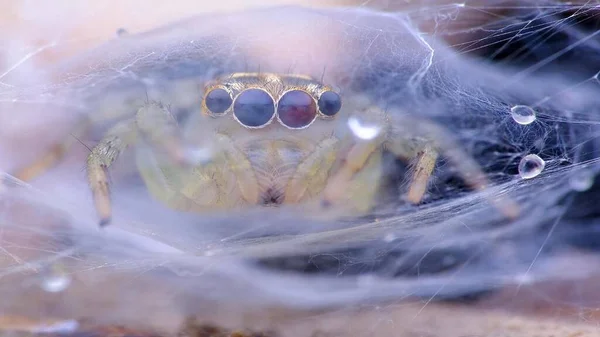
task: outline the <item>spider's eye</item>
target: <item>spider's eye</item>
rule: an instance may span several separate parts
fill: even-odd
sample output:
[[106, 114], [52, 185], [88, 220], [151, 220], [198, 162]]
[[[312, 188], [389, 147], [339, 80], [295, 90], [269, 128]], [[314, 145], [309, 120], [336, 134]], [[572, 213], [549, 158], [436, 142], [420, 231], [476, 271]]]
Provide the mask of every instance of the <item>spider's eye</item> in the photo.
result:
[[234, 117], [243, 125], [249, 127], [256, 128], [264, 126], [270, 122], [274, 115], [275, 111], [275, 106], [273, 100], [269, 94], [263, 90], [259, 89], [249, 89], [244, 91], [236, 97], [234, 104]]
[[318, 105], [321, 113], [327, 116], [333, 116], [338, 113], [342, 105], [340, 96], [336, 93], [332, 91], [324, 91], [320, 96], [318, 101]]
[[281, 123], [290, 128], [303, 128], [311, 124], [317, 114], [316, 104], [313, 98], [306, 92], [299, 90], [294, 90], [286, 93], [279, 99], [277, 113]]
[[230, 95], [226, 90], [219, 88], [211, 90], [206, 96], [205, 99], [205, 104], [209, 111], [214, 114], [223, 114], [230, 107], [232, 103], [232, 99]]

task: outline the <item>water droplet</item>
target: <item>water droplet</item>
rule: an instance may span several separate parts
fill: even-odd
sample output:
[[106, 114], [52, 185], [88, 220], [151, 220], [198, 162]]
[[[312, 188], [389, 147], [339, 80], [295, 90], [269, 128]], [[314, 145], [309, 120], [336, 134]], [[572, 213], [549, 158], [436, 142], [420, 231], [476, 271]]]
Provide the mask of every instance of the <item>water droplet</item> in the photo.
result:
[[534, 276], [529, 273], [525, 273], [523, 274], [516, 274], [514, 278], [517, 283], [521, 285], [533, 284], [536, 280]]
[[390, 242], [394, 242], [392, 241], [396, 240], [396, 236], [392, 233], [387, 233], [384, 237], [384, 241], [389, 243]]
[[71, 280], [68, 276], [64, 275], [52, 275], [46, 277], [42, 283], [42, 287], [45, 291], [54, 293], [63, 291], [71, 284]]
[[516, 105], [511, 108], [511, 115], [514, 121], [522, 125], [526, 125], [530, 124], [536, 120], [536, 114], [534, 110], [530, 107], [525, 105]]
[[71, 279], [64, 269], [59, 265], [55, 265], [50, 267], [43, 279], [41, 286], [45, 291], [55, 293], [63, 291], [68, 288], [71, 283]]
[[594, 182], [594, 176], [592, 172], [588, 170], [581, 170], [583, 171], [576, 172], [570, 177], [569, 182], [572, 189], [579, 192], [583, 192], [589, 190], [593, 186]]
[[202, 252], [203, 257], [204, 256], [208, 256], [207, 257], [213, 256], [217, 254], [217, 250], [206, 250]]
[[191, 147], [184, 150], [185, 152], [185, 158], [186, 162], [192, 165], [204, 165], [212, 161], [213, 153], [211, 149], [204, 147]]
[[44, 324], [39, 325], [32, 328], [32, 332], [36, 333], [53, 334], [70, 334], [75, 332], [79, 327], [79, 323], [75, 320], [64, 320], [66, 321], [61, 321]]
[[373, 124], [367, 124], [361, 121], [357, 118], [353, 116], [348, 119], [348, 125], [351, 130], [354, 134], [356, 136], [361, 139], [367, 140], [371, 140], [375, 138], [379, 134], [381, 130], [380, 126]]
[[371, 275], [362, 275], [357, 277], [357, 283], [359, 287], [371, 287], [375, 284], [377, 280], [375, 276]]
[[533, 178], [537, 176], [542, 172], [545, 167], [545, 161], [538, 156], [534, 154], [530, 154], [522, 158], [519, 164], [518, 169], [519, 175], [524, 179], [529, 179]]

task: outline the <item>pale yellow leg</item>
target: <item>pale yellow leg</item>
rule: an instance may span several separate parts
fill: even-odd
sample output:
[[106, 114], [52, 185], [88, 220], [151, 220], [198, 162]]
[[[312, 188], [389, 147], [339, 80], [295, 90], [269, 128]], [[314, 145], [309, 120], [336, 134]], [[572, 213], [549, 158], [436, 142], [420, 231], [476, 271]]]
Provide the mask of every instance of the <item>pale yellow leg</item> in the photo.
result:
[[200, 212], [218, 208], [222, 198], [219, 183], [223, 182], [227, 183], [228, 174], [211, 164], [205, 165], [200, 169], [188, 169], [165, 162], [158, 161], [151, 148], [137, 148], [136, 158], [139, 172], [145, 183], [147, 189], [155, 199], [175, 210], [189, 212]]
[[[138, 168], [148, 188], [154, 197], [175, 209], [187, 211], [194, 211], [229, 208], [240, 203], [242, 199], [251, 204], [257, 203], [259, 193], [251, 164], [243, 153], [235, 147], [235, 142], [225, 134], [216, 134], [212, 140], [218, 156], [222, 157], [219, 162], [228, 162], [227, 166], [223, 167], [211, 162], [211, 156], [207, 153], [205, 157], [194, 155], [191, 151], [176, 120], [167, 107], [157, 102], [149, 102], [137, 111], [134, 122], [139, 145], [136, 156]], [[237, 183], [240, 196], [231, 185]]]
[[223, 134], [214, 134], [215, 145], [219, 150], [213, 161], [191, 167], [182, 167], [167, 160], [158, 160], [151, 148], [142, 147], [137, 149], [136, 159], [139, 171], [143, 178], [148, 189], [154, 197], [173, 209], [184, 211], [203, 212], [235, 208], [239, 205], [248, 204], [254, 205], [258, 203], [259, 197], [259, 192], [253, 168], [243, 152], [236, 148], [234, 140]]
[[120, 104], [123, 102], [110, 102], [99, 110], [92, 114], [83, 117], [81, 121], [77, 123], [69, 137], [62, 142], [54, 145], [36, 161], [16, 170], [12, 175], [17, 178], [24, 181], [29, 181], [34, 179], [60, 162], [71, 148], [83, 139], [93, 126], [111, 122], [117, 120], [123, 120], [126, 116], [130, 118], [132, 114], [127, 112], [131, 109], [121, 109], [110, 104]]
[[135, 117], [136, 123], [140, 138], [143, 138], [154, 150], [158, 150], [164, 154], [174, 163], [181, 166], [192, 166], [198, 164], [198, 160], [196, 160], [182, 139], [182, 133], [175, 118], [168, 109], [168, 108], [157, 102], [149, 102], [139, 109]]
[[[478, 191], [482, 191], [491, 185], [487, 177], [479, 165], [475, 160], [462, 150], [460, 146], [448, 137], [441, 137], [438, 141], [438, 147], [456, 168], [464, 180], [471, 189]], [[513, 219], [517, 218], [520, 213], [520, 207], [512, 199], [496, 196], [489, 195], [487, 200], [492, 204], [502, 213], [508, 218]]]
[[348, 187], [356, 173], [364, 167], [369, 158], [380, 145], [380, 141], [360, 141], [353, 146], [346, 155], [337, 171], [330, 178], [323, 191], [323, 197], [322, 201], [323, 205], [328, 205], [333, 204], [342, 199], [348, 191]]
[[109, 224], [112, 212], [111, 208], [110, 191], [108, 179], [108, 169], [126, 149], [129, 145], [134, 143], [136, 135], [135, 124], [133, 120], [118, 123], [108, 131], [98, 145], [94, 147], [88, 157], [87, 164], [87, 171], [90, 188], [94, 199], [95, 207], [99, 217], [100, 226], [105, 226]]
[[[386, 148], [399, 157], [406, 159], [417, 157], [414, 174], [407, 197], [410, 202], [417, 203], [421, 201], [423, 195], [426, 191], [426, 181], [430, 177], [439, 153], [443, 155], [450, 160], [469, 187], [478, 191], [482, 191], [490, 185], [489, 181], [477, 162], [463, 150], [443, 128], [427, 121], [401, 116], [396, 122], [391, 130], [386, 143]], [[489, 199], [506, 217], [513, 219], [519, 215], [520, 211], [518, 206], [514, 201], [504, 198], [493, 197]]]
[[414, 166], [412, 168], [413, 172], [407, 195], [407, 200], [414, 204], [420, 203], [425, 193], [426, 193], [428, 184], [437, 160], [438, 154], [436, 150], [429, 146], [427, 146], [418, 153]]
[[338, 148], [338, 140], [332, 137], [324, 140], [319, 143], [311, 154], [298, 165], [298, 168], [286, 187], [285, 198], [285, 203], [298, 203], [304, 198], [312, 196], [311, 194], [321, 190], [326, 183], [329, 172], [335, 161]]
[[382, 172], [382, 152], [376, 149], [368, 158], [362, 169], [353, 175], [352, 180], [348, 182], [348, 186], [341, 202], [345, 209], [340, 209], [347, 214], [355, 214], [358, 216], [366, 214], [371, 211], [376, 205], [378, 194], [381, 190]]
[[36, 161], [15, 171], [12, 175], [18, 179], [24, 181], [28, 181], [32, 180], [57, 164], [61, 160], [74, 144], [78, 144], [88, 131], [90, 125], [87, 119], [74, 128], [74, 132], [63, 142], [53, 146]]

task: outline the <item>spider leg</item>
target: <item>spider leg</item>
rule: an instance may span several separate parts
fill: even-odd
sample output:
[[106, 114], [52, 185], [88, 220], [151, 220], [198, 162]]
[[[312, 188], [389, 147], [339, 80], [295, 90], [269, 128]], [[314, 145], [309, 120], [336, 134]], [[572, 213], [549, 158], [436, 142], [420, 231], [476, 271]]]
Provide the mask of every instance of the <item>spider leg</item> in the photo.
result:
[[69, 137], [62, 142], [54, 145], [37, 160], [27, 165], [16, 170], [12, 175], [18, 179], [24, 181], [28, 181], [32, 180], [51, 168], [61, 161], [69, 150], [82, 139], [90, 128], [90, 122], [86, 118], [84, 121], [79, 123]]
[[372, 154], [374, 153], [381, 144], [381, 140], [371, 140], [369, 141], [360, 141], [354, 144], [345, 155], [340, 164], [337, 170], [330, 178], [322, 193], [322, 204], [326, 206], [341, 200], [348, 192], [348, 188], [357, 173], [364, 168]]
[[336, 140], [333, 138], [327, 138], [318, 143], [314, 151], [299, 164], [294, 175], [290, 180], [285, 191], [285, 200], [289, 203], [297, 203], [303, 198], [312, 195], [317, 190], [327, 183], [329, 169], [333, 166], [338, 145]]
[[412, 176], [407, 195], [407, 200], [414, 204], [420, 203], [427, 189], [428, 184], [436, 163], [438, 157], [438, 153], [432, 146], [426, 145], [417, 155], [413, 165], [411, 165], [412, 169]]
[[186, 164], [186, 158], [180, 135], [180, 131], [175, 118], [163, 105], [157, 102], [148, 102], [138, 110], [134, 118], [119, 123], [111, 128], [104, 136], [98, 145], [93, 148], [88, 158], [88, 177], [93, 196], [96, 209], [100, 218], [100, 226], [106, 226], [111, 220], [111, 209], [110, 192], [108, 180], [108, 169], [126, 149], [130, 145], [134, 143], [138, 137], [143, 138], [151, 147], [163, 152], [178, 164]]
[[[477, 191], [482, 191], [489, 186], [490, 182], [478, 163], [467, 153], [462, 148], [444, 128], [430, 121], [398, 113], [394, 114], [385, 145], [387, 149], [400, 158], [408, 159], [415, 158], [413, 168], [413, 175], [407, 198], [412, 203], [419, 203], [426, 190], [426, 185], [432, 172], [439, 153], [449, 159], [470, 188]], [[506, 198], [490, 197], [489, 201], [511, 220], [519, 216], [520, 210], [515, 202]]]
[[[185, 211], [201, 211], [231, 208], [244, 201], [254, 204], [258, 202], [259, 192], [252, 166], [242, 151], [236, 147], [235, 139], [223, 133], [215, 134], [209, 146], [195, 151], [169, 109], [158, 102], [149, 102], [138, 111], [134, 121], [141, 145], [146, 145], [150, 152], [138, 150], [138, 168], [148, 188], [154, 196], [172, 208]], [[167, 158], [160, 158], [155, 155], [163, 155]], [[222, 166], [225, 161], [228, 166]], [[232, 186], [237, 184], [237, 190]]]
[[81, 120], [77, 122], [69, 136], [63, 141], [57, 144], [52, 145], [50, 149], [33, 162], [16, 170], [12, 175], [17, 178], [23, 181], [29, 181], [34, 179], [60, 162], [70, 150], [75, 145], [85, 138], [88, 133], [95, 127], [106, 123], [110, 123], [114, 124], [116, 121], [128, 119], [132, 117], [131, 109], [127, 106], [121, 108], [118, 104], [123, 102], [108, 99], [104, 105], [100, 106], [96, 112], [82, 116]]
[[135, 120], [127, 120], [117, 124], [108, 130], [100, 142], [92, 150], [88, 157], [87, 164], [87, 172], [89, 184], [93, 196], [95, 207], [100, 219], [99, 223], [101, 227], [108, 225], [111, 219], [111, 208], [110, 193], [108, 177], [108, 169], [126, 149], [131, 144], [136, 140]]
[[166, 155], [171, 161], [180, 166], [185, 167], [191, 167], [201, 163], [206, 163], [210, 157], [208, 153], [194, 151], [184, 143], [183, 134], [179, 127], [177, 121], [170, 111], [160, 103], [156, 102], [148, 102], [145, 106], [138, 110], [135, 118], [139, 134], [150, 146]]

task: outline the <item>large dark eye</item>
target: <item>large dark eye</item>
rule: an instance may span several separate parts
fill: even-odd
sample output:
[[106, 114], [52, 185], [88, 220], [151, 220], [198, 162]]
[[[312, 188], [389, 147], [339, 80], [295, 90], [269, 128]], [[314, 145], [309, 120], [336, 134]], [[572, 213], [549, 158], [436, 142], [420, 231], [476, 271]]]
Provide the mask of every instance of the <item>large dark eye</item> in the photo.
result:
[[302, 128], [308, 126], [315, 118], [317, 113], [316, 109], [316, 105], [312, 97], [306, 92], [299, 90], [294, 90], [286, 93], [281, 97], [278, 103], [278, 109], [277, 111], [279, 119], [284, 125], [290, 128]]
[[319, 108], [322, 113], [327, 116], [333, 116], [338, 113], [341, 108], [341, 100], [340, 96], [336, 93], [332, 91], [326, 91], [321, 94], [318, 101]]
[[275, 110], [273, 99], [265, 91], [258, 89], [248, 89], [241, 93], [236, 99], [234, 105], [234, 115], [238, 120], [242, 124], [249, 127], [260, 127], [266, 125], [273, 117]]
[[227, 91], [223, 89], [218, 88], [212, 90], [206, 95], [205, 100], [205, 104], [209, 111], [214, 114], [221, 114], [225, 112], [232, 104], [232, 100], [230, 95]]

